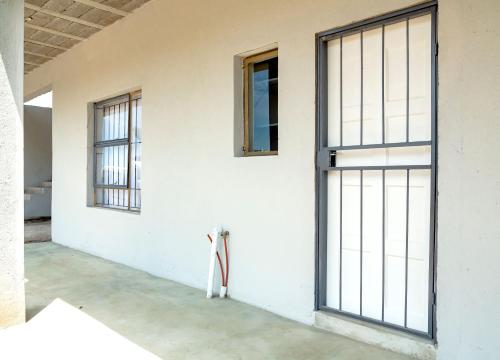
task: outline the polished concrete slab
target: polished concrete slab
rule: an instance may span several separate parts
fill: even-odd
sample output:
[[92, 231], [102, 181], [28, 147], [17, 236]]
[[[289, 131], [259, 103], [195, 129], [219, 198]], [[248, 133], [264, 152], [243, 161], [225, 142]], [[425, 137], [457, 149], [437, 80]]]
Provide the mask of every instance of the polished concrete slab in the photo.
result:
[[143, 348], [165, 359], [272, 359], [403, 360], [407, 357], [364, 344], [286, 319], [260, 309], [232, 300], [206, 299], [204, 292], [118, 264], [49, 242], [26, 244], [25, 249], [27, 319], [31, 318], [53, 300], [59, 298], [78, 308]]

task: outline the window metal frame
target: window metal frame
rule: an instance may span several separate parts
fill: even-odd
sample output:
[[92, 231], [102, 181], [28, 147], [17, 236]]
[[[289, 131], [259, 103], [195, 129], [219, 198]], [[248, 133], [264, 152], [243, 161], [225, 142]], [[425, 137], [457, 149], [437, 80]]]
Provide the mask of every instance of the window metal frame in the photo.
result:
[[[117, 210], [136, 213], [140, 213], [142, 205], [137, 208], [132, 208], [131, 205], [131, 179], [132, 135], [132, 118], [131, 103], [135, 100], [142, 99], [142, 90], [137, 90], [97, 102], [93, 103], [93, 124], [94, 128], [93, 135], [93, 207]], [[102, 147], [117, 146], [121, 145], [127, 145], [127, 172], [126, 185], [113, 185], [97, 184], [97, 149]], [[97, 141], [97, 116], [96, 112], [99, 107], [106, 107], [111, 106], [116, 102], [122, 103], [126, 101], [127, 107], [127, 137], [125, 138], [101, 141]], [[126, 190], [128, 194], [128, 203], [126, 208], [97, 205], [97, 189], [111, 189]]]
[[[402, 331], [430, 339], [435, 341], [436, 329], [436, 226], [437, 204], [436, 192], [437, 176], [437, 57], [438, 53], [437, 36], [437, 1], [431, 1], [344, 26], [317, 33], [316, 40], [316, 150], [315, 162], [316, 166], [315, 193], [315, 288], [315, 310], [325, 311]], [[431, 164], [420, 166], [380, 166], [368, 167], [371, 170], [384, 170], [410, 169], [425, 168], [431, 170], [430, 213], [430, 227], [428, 296], [428, 331], [424, 332], [347, 312], [326, 306], [326, 267], [327, 203], [327, 177], [328, 171], [337, 170], [360, 170], [361, 174], [367, 167], [335, 167], [332, 163], [332, 158], [337, 150], [344, 150], [416, 146], [431, 146]], [[421, 16], [431, 14], [431, 141], [421, 141], [409, 142], [407, 133], [406, 142], [398, 143], [386, 143], [384, 135], [381, 144], [360, 145], [344, 146], [328, 147], [328, 120], [327, 71], [328, 67], [327, 58], [327, 45], [330, 40], [369, 29]], [[360, 138], [362, 142], [362, 124], [360, 124], [361, 132]]]
[[[255, 156], [278, 155], [278, 150], [270, 151], [254, 151], [251, 143], [250, 145], [250, 127], [252, 122], [250, 119], [250, 106], [249, 102], [250, 90], [250, 80], [249, 76], [250, 72], [250, 65], [275, 58], [278, 58], [278, 48], [270, 50], [264, 52], [249, 56], [243, 59], [244, 85], [243, 95], [244, 99], [244, 141], [243, 152], [244, 156]], [[278, 65], [278, 73], [279, 71], [279, 63]]]

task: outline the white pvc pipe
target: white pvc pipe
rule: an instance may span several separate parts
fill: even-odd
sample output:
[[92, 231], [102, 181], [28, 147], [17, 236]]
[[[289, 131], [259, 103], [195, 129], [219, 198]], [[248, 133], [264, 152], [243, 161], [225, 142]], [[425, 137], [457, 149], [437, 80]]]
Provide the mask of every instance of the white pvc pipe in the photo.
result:
[[213, 290], [214, 280], [216, 261], [217, 261], [216, 257], [218, 246], [218, 241], [223, 228], [219, 225], [213, 229], [211, 234], [212, 240], [210, 258], [209, 272], [208, 277], [207, 294], [207, 298], [212, 298], [213, 294]]

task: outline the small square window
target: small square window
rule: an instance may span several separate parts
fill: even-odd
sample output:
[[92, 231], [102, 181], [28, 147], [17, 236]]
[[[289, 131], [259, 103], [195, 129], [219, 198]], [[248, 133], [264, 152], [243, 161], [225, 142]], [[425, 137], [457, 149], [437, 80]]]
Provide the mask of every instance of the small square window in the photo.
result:
[[278, 50], [273, 50], [267, 52], [248, 57], [244, 59], [244, 143], [244, 155], [248, 156], [259, 155], [278, 155]]

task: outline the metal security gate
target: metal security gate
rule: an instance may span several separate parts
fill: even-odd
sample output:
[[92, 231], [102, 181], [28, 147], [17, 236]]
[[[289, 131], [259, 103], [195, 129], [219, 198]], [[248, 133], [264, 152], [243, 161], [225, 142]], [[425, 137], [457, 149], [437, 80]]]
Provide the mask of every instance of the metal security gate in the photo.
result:
[[343, 314], [432, 338], [434, 334], [434, 311], [435, 299], [434, 276], [436, 165], [436, 6], [433, 2], [318, 34], [317, 41], [317, 278], [316, 308]]

